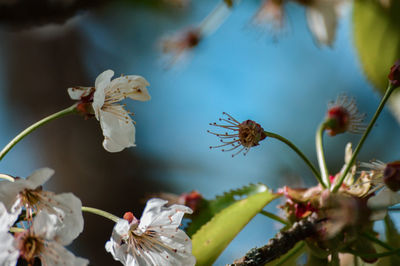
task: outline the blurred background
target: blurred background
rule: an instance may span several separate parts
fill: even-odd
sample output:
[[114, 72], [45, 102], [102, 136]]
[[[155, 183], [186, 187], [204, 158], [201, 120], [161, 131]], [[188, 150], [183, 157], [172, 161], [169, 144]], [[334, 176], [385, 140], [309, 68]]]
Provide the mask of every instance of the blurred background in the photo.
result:
[[[143, 75], [150, 83], [151, 102], [126, 101], [128, 109], [135, 113], [137, 146], [115, 154], [107, 153], [101, 146], [103, 138], [98, 122], [75, 115], [60, 119], [41, 128], [19, 143], [0, 163], [0, 172], [25, 177], [36, 169], [46, 166], [55, 169], [56, 174], [47, 185], [47, 189], [57, 192], [72, 192], [80, 198], [84, 205], [99, 208], [121, 216], [128, 210], [140, 218], [146, 194], [159, 192], [182, 193], [196, 189], [206, 198], [211, 198], [225, 191], [261, 181], [274, 190], [287, 184], [295, 187], [315, 184], [312, 174], [304, 163], [284, 145], [272, 139], [268, 139], [247, 154], [234, 157], [217, 149], [210, 150], [209, 145], [218, 145], [217, 138], [206, 132], [210, 123], [218, 120], [224, 110], [240, 121], [251, 119], [259, 123], [267, 130], [280, 134], [294, 142], [316, 164], [314, 136], [316, 129], [325, 114], [327, 103], [341, 93], [356, 97], [360, 111], [367, 113], [367, 121], [371, 118], [381, 98], [369, 83], [363, 72], [354, 43], [351, 11], [346, 13], [338, 24], [336, 39], [331, 47], [322, 47], [315, 42], [307, 27], [304, 7], [290, 3], [286, 6], [285, 29], [277, 32], [254, 26], [251, 20], [260, 5], [259, 1], [243, 1], [217, 31], [203, 40], [187, 57], [172, 65], [159, 49], [161, 38], [200, 22], [216, 5], [216, 0], [192, 1], [184, 8], [154, 1], [105, 1], [70, 10], [58, 16], [38, 19], [25, 14], [25, 19], [2, 16], [0, 31], [0, 144], [4, 145], [19, 132], [37, 120], [73, 104], [66, 93], [69, 86], [92, 86], [97, 75], [107, 69], [113, 69], [117, 75], [130, 74]], [[92, 265], [119, 265], [104, 249], [104, 244], [110, 237], [113, 225], [110, 221], [85, 213], [85, 230], [70, 248], [78, 255], [89, 259]], [[379, 119], [359, 157], [362, 162], [377, 159], [388, 162], [399, 159], [399, 125], [387, 108]], [[265, 244], [280, 226], [263, 216], [257, 216], [228, 247], [215, 264], [222, 265], [231, 262], [253, 247]], [[350, 141], [356, 144], [360, 136], [344, 134], [333, 138], [325, 137], [325, 149], [329, 169], [334, 174], [343, 166], [345, 144]], [[266, 209], [279, 213], [277, 201]]]

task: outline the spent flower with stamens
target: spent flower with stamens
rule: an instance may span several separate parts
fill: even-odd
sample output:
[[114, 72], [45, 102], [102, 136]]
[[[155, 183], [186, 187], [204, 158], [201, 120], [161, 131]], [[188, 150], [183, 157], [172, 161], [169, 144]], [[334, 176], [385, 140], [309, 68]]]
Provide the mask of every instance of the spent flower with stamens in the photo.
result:
[[227, 113], [223, 112], [226, 118], [220, 118], [219, 121], [227, 123], [225, 124], [210, 123], [211, 126], [219, 127], [233, 132], [229, 133], [228, 132], [222, 133], [216, 133], [209, 130], [207, 132], [216, 136], [220, 138], [220, 140], [223, 144], [215, 146], [210, 146], [210, 148], [218, 148], [227, 147], [228, 149], [223, 148], [222, 151], [231, 151], [235, 150], [239, 148], [239, 150], [231, 156], [233, 157], [240, 153], [243, 151], [245, 156], [247, 154], [251, 147], [258, 146], [260, 141], [264, 140], [267, 136], [263, 128], [257, 123], [251, 120], [247, 120], [241, 123]]
[[201, 31], [197, 28], [190, 28], [177, 33], [171, 36], [165, 37], [161, 42], [161, 48], [164, 53], [172, 55], [172, 62], [174, 62], [186, 53], [198, 46], [198, 45], [202, 39]]
[[114, 74], [113, 70], [106, 70], [97, 77], [95, 83], [95, 87], [77, 87], [69, 88], [68, 92], [71, 98], [78, 101], [77, 109], [87, 117], [94, 115], [100, 123], [104, 136], [103, 147], [110, 152], [119, 152], [125, 148], [135, 146], [135, 130], [134, 123], [130, 115], [131, 113], [125, 110], [125, 106], [118, 103], [127, 98], [140, 101], [147, 101], [151, 98], [146, 87], [150, 85], [143, 77], [134, 75], [122, 76], [111, 81], [111, 79]]
[[356, 105], [354, 98], [349, 98], [345, 95], [339, 95], [335, 101], [328, 104], [328, 109], [325, 120], [326, 128], [331, 136], [334, 136], [341, 133], [348, 132], [356, 134], [361, 133], [365, 130], [366, 126], [362, 123], [365, 117], [365, 114], [360, 114]]
[[152, 199], [148, 201], [141, 218], [139, 220], [130, 212], [125, 213], [124, 217], [117, 222], [113, 230], [112, 236], [105, 246], [106, 250], [112, 254], [115, 260], [119, 261], [124, 265], [132, 266], [137, 265], [175, 265], [188, 266], [195, 265], [195, 258], [192, 254], [192, 247], [190, 238], [179, 227], [182, 219], [185, 213], [192, 213], [191, 209], [185, 206], [179, 205], [173, 205], [169, 207], [165, 207], [166, 201], [159, 199]]
[[282, 0], [264, 0], [259, 9], [253, 18], [253, 24], [261, 26], [271, 24], [274, 29], [279, 29], [283, 27], [284, 21], [284, 1]]

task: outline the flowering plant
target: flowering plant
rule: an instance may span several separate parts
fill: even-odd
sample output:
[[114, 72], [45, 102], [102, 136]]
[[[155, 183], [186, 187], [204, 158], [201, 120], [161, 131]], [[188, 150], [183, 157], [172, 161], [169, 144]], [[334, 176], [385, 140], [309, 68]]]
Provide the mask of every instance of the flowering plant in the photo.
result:
[[[252, 249], [231, 265], [262, 265], [270, 262], [281, 265], [296, 258], [308, 248], [308, 261], [311, 266], [314, 260], [338, 266], [346, 256], [352, 256], [355, 264], [361, 261], [372, 264], [382, 257], [390, 256], [397, 262], [400, 251], [397, 247], [380, 240], [373, 227], [375, 221], [385, 219], [388, 225], [392, 224], [388, 213], [395, 204], [400, 203], [400, 163], [396, 161], [387, 163], [374, 160], [368, 163], [356, 163], [356, 158], [390, 95], [398, 88], [398, 62], [390, 69], [388, 89], [369, 124], [364, 124], [364, 115], [359, 113], [354, 99], [341, 95], [329, 105], [326, 115], [316, 132], [316, 149], [318, 157], [319, 169], [292, 142], [278, 134], [264, 130], [262, 126], [251, 119], [240, 122], [227, 113], [218, 122], [209, 124], [223, 132], [207, 131], [219, 138], [221, 143], [210, 148], [221, 148], [235, 156], [241, 153], [245, 155], [253, 148], [272, 138], [284, 143], [303, 159], [318, 182], [315, 186], [303, 188], [283, 187], [274, 192], [262, 184], [251, 185], [225, 193], [213, 200], [206, 200], [197, 190], [177, 196], [172, 194], [162, 193], [148, 201], [141, 218], [137, 219], [133, 213], [128, 212], [121, 218], [97, 208], [82, 206], [81, 200], [71, 193], [56, 194], [43, 189], [43, 185], [55, 172], [48, 168], [39, 169], [27, 178], [13, 177], [6, 174], [0, 175], [3, 180], [0, 184], [0, 229], [2, 236], [0, 259], [2, 265], [15, 265], [21, 260], [32, 266], [38, 263], [46, 265], [88, 265], [88, 260], [77, 257], [64, 247], [72, 242], [83, 230], [83, 212], [89, 212], [107, 218], [115, 223], [110, 239], [105, 245], [105, 249], [118, 261], [125, 265], [211, 265], [227, 245], [248, 222], [260, 213], [285, 225], [281, 231], [264, 246]], [[19, 141], [41, 125], [70, 113], [78, 113], [86, 118], [95, 117], [100, 123], [105, 138], [102, 146], [109, 152], [116, 152], [135, 145], [134, 126], [128, 112], [118, 102], [126, 98], [143, 101], [149, 100], [150, 96], [146, 87], [150, 84], [141, 76], [125, 76], [112, 80], [113, 71], [108, 70], [98, 75], [94, 87], [76, 87], [68, 89], [68, 93], [77, 103], [34, 124], [23, 131], [0, 151], [1, 160]], [[347, 144], [345, 151], [344, 165], [338, 173], [331, 173], [327, 168], [323, 146], [324, 131], [333, 136], [347, 132], [363, 134], [354, 151], [351, 143]], [[280, 196], [285, 202], [280, 206], [283, 211], [283, 218], [262, 209], [269, 203]], [[191, 221], [184, 231], [181, 222], [185, 215]], [[396, 229], [391, 225], [394, 239], [400, 239]]]
[[[250, 184], [209, 199], [196, 190], [178, 195], [167, 193], [155, 194], [148, 200], [141, 216], [128, 211], [120, 217], [98, 208], [89, 207], [73, 193], [56, 193], [47, 189], [46, 182], [55, 174], [51, 168], [41, 168], [27, 177], [12, 176], [7, 173], [0, 174], [0, 255], [0, 265], [89, 265], [90, 257], [82, 258], [69, 251], [68, 247], [84, 230], [84, 215], [90, 213], [112, 221], [113, 227], [104, 244], [104, 253], [116, 262], [126, 265], [211, 265], [245, 226], [260, 214], [282, 224], [282, 229], [263, 246], [241, 251], [231, 265], [292, 265], [299, 261], [307, 261], [307, 265], [348, 265], [349, 258], [354, 265], [366, 263], [381, 265], [384, 260], [395, 266], [400, 263], [400, 235], [389, 213], [398, 210], [393, 206], [400, 202], [400, 161], [383, 162], [375, 159], [368, 162], [358, 162], [358, 157], [383, 108], [400, 85], [400, 61], [392, 66], [388, 75], [389, 83], [381, 102], [369, 123], [364, 122], [366, 116], [358, 111], [355, 99], [342, 95], [328, 105], [328, 109], [316, 131], [315, 143], [318, 162], [317, 166], [290, 140], [274, 132], [267, 131], [265, 125], [249, 119], [242, 121], [225, 112], [218, 122], [210, 123], [210, 134], [217, 137], [219, 142], [209, 148], [231, 153], [232, 157], [248, 154], [254, 148], [260, 148], [272, 139], [284, 144], [303, 160], [315, 178], [315, 185], [299, 188], [289, 184], [274, 190], [263, 184]], [[130, 100], [145, 102], [151, 99], [148, 89], [149, 84], [145, 78], [135, 75], [122, 76], [112, 79], [114, 71], [105, 69], [95, 80], [93, 86], [71, 86], [67, 91], [74, 104], [35, 123], [21, 132], [0, 151], [0, 162], [16, 144], [31, 133], [47, 123], [70, 114], [75, 114], [98, 121], [104, 138], [102, 145], [106, 151], [114, 153], [136, 146], [136, 126], [123, 101]], [[261, 5], [253, 20], [254, 24], [268, 24], [280, 29], [284, 28], [286, 6], [290, 1], [305, 7], [308, 28], [318, 44], [332, 46], [338, 19], [349, 0], [265, 0]], [[173, 61], [197, 46], [223, 22], [240, 1], [223, 0], [201, 24], [165, 39], [162, 44], [163, 50], [172, 53]], [[324, 133], [332, 137], [345, 133], [362, 134], [358, 144], [354, 146], [349, 142], [344, 149], [344, 164], [339, 172], [329, 171], [324, 149]], [[266, 205], [281, 198], [280, 213], [276, 214], [265, 210]], [[386, 240], [379, 234], [375, 227], [376, 222], [381, 220], [385, 222]], [[380, 0], [390, 6], [390, 1]]]

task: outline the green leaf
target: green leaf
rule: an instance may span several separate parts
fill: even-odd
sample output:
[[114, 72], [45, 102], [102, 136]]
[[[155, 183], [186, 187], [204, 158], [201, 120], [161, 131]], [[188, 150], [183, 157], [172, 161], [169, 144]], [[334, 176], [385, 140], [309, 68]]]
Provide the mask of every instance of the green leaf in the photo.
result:
[[200, 206], [198, 214], [190, 217], [192, 220], [188, 227], [186, 229], [187, 234], [191, 237], [198, 229], [210, 220], [216, 214], [227, 207], [239, 200], [252, 195], [268, 190], [267, 186], [263, 184], [250, 184], [239, 189], [226, 192], [222, 195], [218, 196], [212, 200], [204, 200]]
[[[383, 94], [387, 88], [388, 82], [388, 75], [391, 67], [400, 56], [400, 21], [399, 17], [400, 11], [400, 1], [396, 0], [392, 0], [390, 9], [383, 7], [378, 0], [355, 0], [353, 7], [354, 40], [363, 69], [367, 77], [378, 91]], [[389, 103], [397, 118], [400, 122], [400, 93], [395, 91], [394, 95], [392, 95]]]
[[192, 238], [192, 243], [193, 247], [192, 251], [197, 260], [197, 265], [211, 265], [217, 258], [220, 254], [233, 239], [253, 217], [259, 213], [265, 206], [273, 200], [279, 197], [280, 195], [271, 193], [271, 191], [267, 190], [266, 191], [255, 194], [241, 200], [237, 201], [216, 214], [210, 221], [200, 228]]
[[[398, 231], [395, 226], [394, 222], [392, 220], [389, 215], [386, 215], [385, 220], [384, 218], [385, 228], [386, 242], [394, 249], [400, 248], [400, 235]], [[380, 265], [400, 265], [400, 256], [399, 256], [391, 255], [393, 256], [386, 257], [380, 260], [379, 266]]]
[[354, 40], [364, 70], [367, 76], [374, 86], [384, 93], [386, 89], [388, 82], [387, 76], [391, 67], [397, 59], [400, 59], [400, 21], [399, 17], [400, 11], [400, 1], [391, 1], [391, 7], [387, 8], [383, 7], [378, 0], [354, 0], [354, 12], [353, 16], [354, 28]]
[[311, 253], [308, 254], [307, 262], [306, 266], [321, 266], [328, 265], [328, 259], [326, 258], [321, 258], [316, 256]]

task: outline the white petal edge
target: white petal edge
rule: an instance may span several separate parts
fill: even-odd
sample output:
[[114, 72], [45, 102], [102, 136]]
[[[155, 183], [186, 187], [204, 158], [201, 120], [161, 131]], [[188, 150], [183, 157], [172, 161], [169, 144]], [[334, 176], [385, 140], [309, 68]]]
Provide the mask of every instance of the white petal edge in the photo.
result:
[[146, 79], [141, 76], [135, 75], [130, 75], [126, 76], [122, 76], [111, 81], [110, 85], [107, 90], [115, 90], [118, 88], [120, 92], [120, 96], [119, 97], [121, 101], [125, 96], [134, 100], [143, 101], [147, 101], [151, 99], [151, 97], [146, 87], [150, 85]]
[[332, 45], [335, 38], [337, 22], [338, 19], [334, 1], [327, 1], [319, 3], [318, 2], [314, 5], [307, 8], [307, 18], [308, 26], [313, 35], [318, 42], [318, 43], [330, 46]]
[[[103, 146], [107, 151], [112, 152], [119, 152], [126, 148], [135, 146], [135, 127], [132, 121], [128, 122], [109, 112], [104, 111], [100, 109], [100, 124], [105, 138], [103, 142]], [[130, 115], [120, 106], [119, 107], [121, 112], [124, 111], [126, 116]]]
[[99, 120], [99, 114], [100, 110], [104, 103], [105, 99], [105, 92], [107, 88], [110, 84], [112, 76], [114, 75], [114, 71], [110, 70], [107, 70], [103, 72], [96, 78], [95, 85], [95, 89], [93, 101], [92, 105], [95, 112], [95, 117], [96, 115], [97, 120]]
[[71, 99], [74, 100], [80, 100], [82, 96], [83, 97], [89, 95], [89, 94], [92, 89], [91, 87], [70, 87], [72, 88], [68, 88], [68, 93]]
[[45, 183], [50, 179], [53, 174], [54, 176], [54, 170], [49, 168], [41, 168], [32, 173], [27, 179], [28, 183], [29, 181], [29, 187], [27, 188], [34, 189], [38, 187], [41, 186]]
[[382, 207], [382, 210], [374, 210], [371, 216], [370, 219], [374, 221], [384, 219], [387, 213], [387, 211], [385, 208], [392, 206], [398, 203], [400, 203], [400, 194], [396, 193], [385, 187], [374, 196], [368, 199], [367, 204], [368, 207], [374, 209], [375, 208], [381, 209]]

